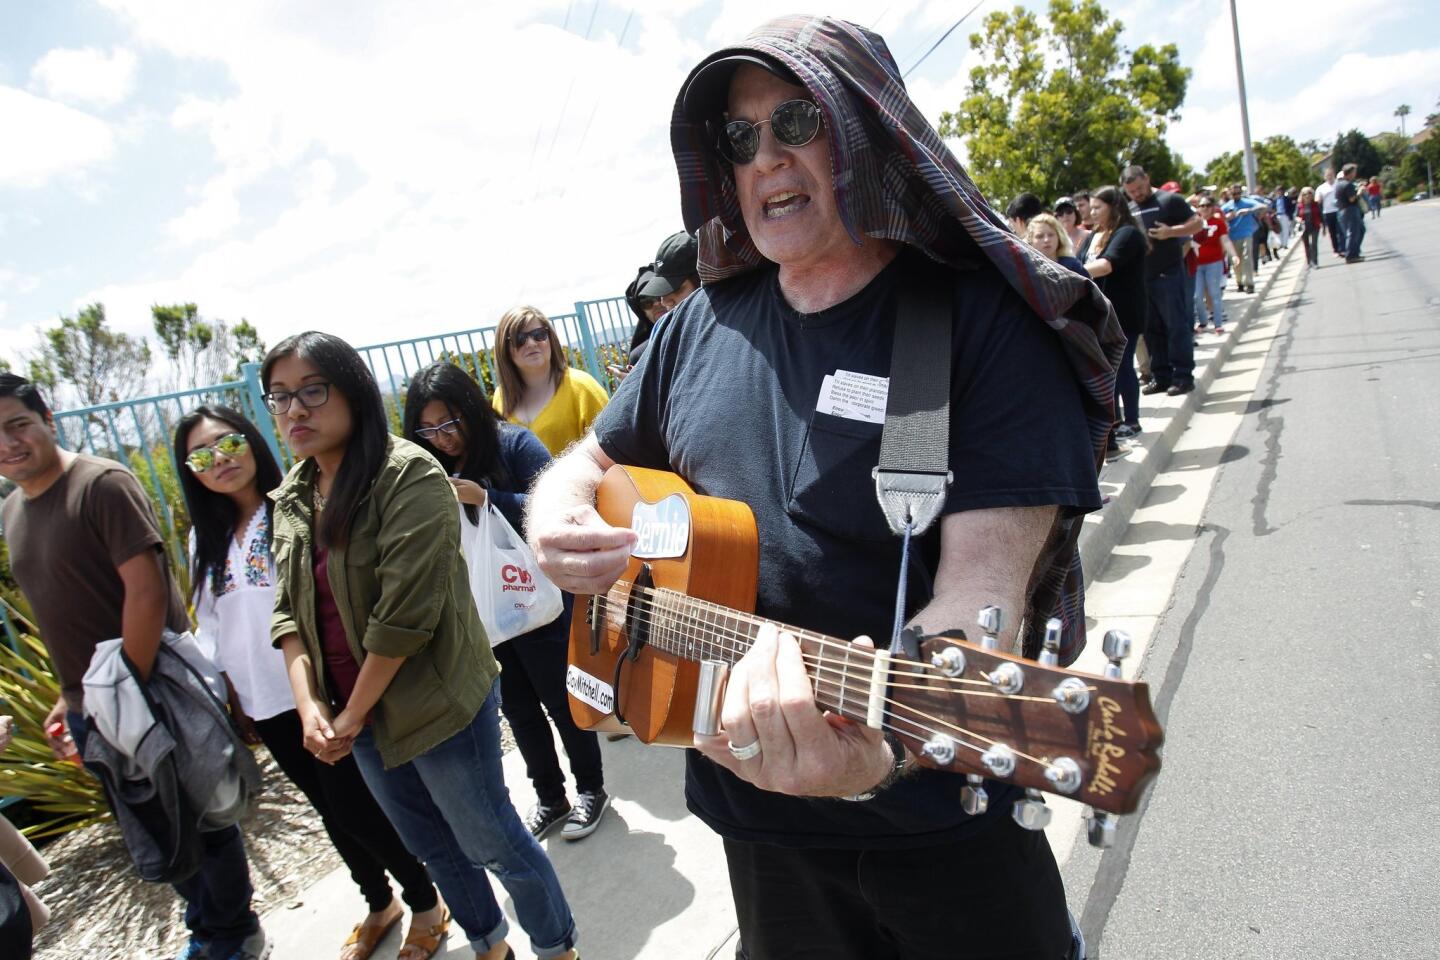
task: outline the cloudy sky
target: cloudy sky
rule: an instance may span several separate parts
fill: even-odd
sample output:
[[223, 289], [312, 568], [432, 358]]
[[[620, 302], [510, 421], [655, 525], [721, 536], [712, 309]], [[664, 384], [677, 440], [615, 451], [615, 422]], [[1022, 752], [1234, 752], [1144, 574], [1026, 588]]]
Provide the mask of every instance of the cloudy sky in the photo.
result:
[[[490, 0], [270, 0], [0, 0], [0, 354], [14, 361], [33, 347], [38, 327], [98, 299], [121, 330], [148, 333], [150, 304], [193, 301], [210, 317], [248, 318], [269, 342], [306, 327], [332, 330], [359, 344], [489, 325], [517, 301], [563, 313], [577, 300], [617, 295], [663, 237], [679, 227], [679, 205], [665, 133], [671, 104], [687, 70], [706, 53], [777, 12], [774, 0], [547, 0], [504, 4]], [[1411, 130], [1440, 97], [1440, 32], [1421, 0], [1359, 6], [1337, 0], [1240, 0], [1253, 135], [1328, 139], [1340, 128], [1394, 129], [1393, 107], [1409, 102]], [[1225, 0], [1130, 0], [1109, 6], [1125, 23], [1127, 44], [1175, 42], [1194, 73], [1184, 115], [1169, 139], [1196, 167], [1241, 142]], [[877, 28], [905, 68], [970, 6], [970, 0], [831, 0], [828, 12]], [[959, 104], [973, 59], [966, 37], [998, 0], [989, 0], [908, 78], [912, 94], [931, 117]]]

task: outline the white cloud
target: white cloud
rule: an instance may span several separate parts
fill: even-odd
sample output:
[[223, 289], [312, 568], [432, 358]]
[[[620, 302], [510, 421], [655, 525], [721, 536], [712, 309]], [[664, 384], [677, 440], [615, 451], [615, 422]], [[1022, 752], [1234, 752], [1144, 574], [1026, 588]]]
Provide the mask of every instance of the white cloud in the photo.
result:
[[81, 49], [54, 49], [45, 54], [35, 65], [31, 73], [31, 88], [50, 98], [72, 104], [104, 108], [116, 105], [127, 99], [134, 92], [137, 57], [125, 48], [113, 48], [109, 54], [97, 49], [88, 47]]
[[[1440, 47], [1383, 55], [1350, 52], [1337, 58], [1322, 74], [1289, 96], [1274, 98], [1252, 91], [1249, 100], [1252, 139], [1258, 141], [1277, 134], [1289, 135], [1298, 142], [1308, 139], [1329, 140], [1337, 133], [1355, 128], [1370, 135], [1398, 128], [1392, 112], [1397, 104], [1408, 101], [1419, 113], [1440, 84]], [[1200, 168], [1222, 152], [1239, 149], [1242, 142], [1238, 103], [1232, 97], [1209, 107], [1186, 107], [1183, 121], [1172, 128], [1169, 141], [1193, 166]]]
[[12, 87], [0, 86], [0, 130], [5, 130], [5, 146], [0, 151], [0, 186], [37, 187], [60, 175], [77, 173], [110, 157], [114, 148], [114, 138], [109, 127], [101, 120], [67, 106]]

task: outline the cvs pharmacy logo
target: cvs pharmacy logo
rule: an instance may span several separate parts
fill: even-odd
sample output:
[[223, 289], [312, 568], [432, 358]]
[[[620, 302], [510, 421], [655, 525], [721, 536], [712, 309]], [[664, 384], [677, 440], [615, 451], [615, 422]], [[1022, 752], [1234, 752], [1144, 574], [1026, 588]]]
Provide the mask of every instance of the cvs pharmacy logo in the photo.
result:
[[506, 564], [501, 567], [500, 573], [503, 583], [501, 588], [502, 592], [516, 591], [533, 592], [537, 589], [532, 576], [527, 569], [511, 564]]

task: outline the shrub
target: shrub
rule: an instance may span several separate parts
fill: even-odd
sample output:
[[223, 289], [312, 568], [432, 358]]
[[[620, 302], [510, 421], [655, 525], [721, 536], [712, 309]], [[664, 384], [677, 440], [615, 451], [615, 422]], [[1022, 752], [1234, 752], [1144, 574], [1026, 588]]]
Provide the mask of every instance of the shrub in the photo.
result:
[[8, 750], [0, 758], [0, 794], [20, 797], [29, 802], [36, 821], [22, 831], [35, 838], [55, 836], [110, 817], [98, 781], [72, 762], [57, 760], [51, 752], [43, 727], [44, 720], [60, 695], [60, 685], [52, 669], [50, 659], [22, 599], [9, 588], [0, 588], [0, 599], [18, 634], [18, 650], [0, 641], [0, 710], [15, 718], [14, 738]]

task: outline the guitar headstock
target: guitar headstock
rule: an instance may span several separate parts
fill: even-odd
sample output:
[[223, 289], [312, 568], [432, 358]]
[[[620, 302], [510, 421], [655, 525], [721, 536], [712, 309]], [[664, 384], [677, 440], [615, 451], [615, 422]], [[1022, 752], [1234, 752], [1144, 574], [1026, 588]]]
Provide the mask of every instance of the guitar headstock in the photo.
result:
[[[981, 781], [986, 777], [1068, 797], [1110, 813], [1131, 813], [1159, 769], [1163, 732], [1153, 712], [1146, 684], [1121, 679], [1120, 662], [1129, 652], [1129, 637], [1116, 630], [1105, 635], [1104, 650], [1110, 661], [1103, 676], [1089, 675], [1058, 666], [1058, 620], [1048, 625], [1046, 649], [1036, 662], [998, 650], [999, 610], [987, 606], [979, 618], [985, 636], [979, 644], [948, 636], [929, 637], [920, 645], [918, 661], [896, 657], [891, 662], [887, 725], [905, 741], [923, 765], [971, 775], [963, 798], [966, 809], [976, 813], [986, 803]], [[1030, 795], [1031, 810], [1017, 809], [1016, 820], [1041, 813], [1037, 795]]]

